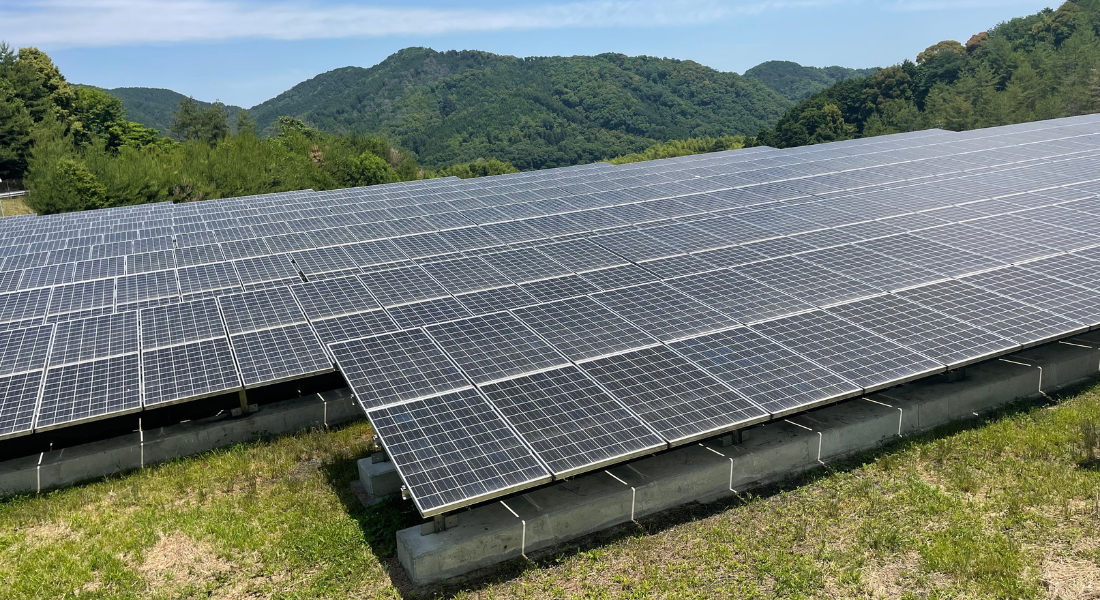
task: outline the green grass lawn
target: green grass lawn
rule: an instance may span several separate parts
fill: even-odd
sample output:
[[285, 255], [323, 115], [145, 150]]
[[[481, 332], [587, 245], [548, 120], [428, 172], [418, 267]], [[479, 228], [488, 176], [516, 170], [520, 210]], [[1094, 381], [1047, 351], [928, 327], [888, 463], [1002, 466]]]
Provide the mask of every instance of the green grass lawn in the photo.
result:
[[0, 206], [2, 206], [2, 210], [0, 213], [3, 216], [14, 216], [26, 214], [33, 212], [26, 204], [22, 197], [14, 197], [0, 199]]
[[[621, 528], [568, 551], [508, 563], [475, 584], [428, 592], [462, 598], [539, 598], [544, 597], [669, 598], [1094, 598], [1100, 597], [1100, 473], [1095, 446], [1100, 415], [1100, 384], [1045, 403], [1017, 406], [990, 419], [900, 441], [887, 449], [809, 473], [785, 485], [715, 505], [692, 506]], [[408, 502], [396, 501], [365, 510], [350, 491], [357, 458], [365, 454], [370, 426], [361, 423], [247, 444], [52, 493], [0, 500], [0, 598], [393, 598], [412, 595], [394, 556], [394, 530], [419, 522]]]

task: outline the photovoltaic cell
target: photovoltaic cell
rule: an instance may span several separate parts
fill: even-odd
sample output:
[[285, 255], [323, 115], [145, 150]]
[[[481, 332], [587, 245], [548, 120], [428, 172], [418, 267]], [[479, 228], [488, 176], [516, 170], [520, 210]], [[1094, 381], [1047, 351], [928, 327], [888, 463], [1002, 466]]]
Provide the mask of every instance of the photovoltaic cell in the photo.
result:
[[469, 382], [442, 350], [422, 330], [408, 330], [331, 344], [330, 348], [342, 373], [364, 410], [453, 391], [470, 386]]
[[449, 296], [386, 308], [388, 313], [400, 329], [408, 329], [472, 316], [467, 309], [456, 299]]
[[10, 375], [0, 376], [0, 439], [31, 433], [43, 374], [42, 370], [38, 370]]
[[400, 329], [383, 309], [348, 314], [311, 321], [313, 327], [323, 345], [360, 338], [395, 331]]
[[755, 263], [733, 268], [734, 272], [750, 277], [764, 283], [773, 288], [817, 306], [821, 306], [877, 294], [880, 290], [797, 257], [783, 257]]
[[283, 287], [218, 297], [218, 301], [229, 333], [233, 334], [278, 326], [306, 322], [306, 317], [296, 302], [293, 293], [288, 289]]
[[139, 355], [134, 353], [50, 367], [46, 372], [41, 401], [36, 415], [35, 430], [50, 429], [93, 419], [119, 415], [140, 410], [141, 406]]
[[568, 275], [520, 284], [521, 288], [539, 302], [548, 302], [598, 292], [598, 288], [577, 275]]
[[447, 296], [448, 292], [426, 272], [418, 266], [411, 266], [359, 275], [363, 282], [378, 301], [386, 307], [423, 300]]
[[52, 348], [50, 354], [49, 365], [54, 366], [104, 358], [137, 352], [140, 346], [138, 331], [138, 313], [132, 311], [84, 319], [80, 319], [63, 322], [57, 325]]
[[737, 323], [734, 319], [712, 309], [662, 283], [652, 283], [639, 286], [594, 294], [594, 298], [639, 328], [656, 338], [665, 342], [725, 328]]
[[653, 273], [636, 265], [631, 264], [584, 272], [578, 275], [583, 279], [602, 291], [609, 291], [657, 281], [659, 277]]
[[1028, 270], [1014, 266], [960, 278], [964, 282], [1005, 296], [1091, 326], [1100, 325], [1100, 293]]
[[751, 278], [729, 270], [720, 270], [667, 280], [669, 286], [743, 323], [749, 323], [812, 309], [811, 304], [769, 287]]
[[954, 369], [1018, 349], [1019, 344], [969, 324], [890, 294], [883, 295], [830, 307], [829, 311], [889, 339], [913, 349]]
[[513, 313], [571, 360], [580, 361], [627, 350], [655, 345], [655, 340], [591, 298], [581, 297], [515, 309]]
[[324, 349], [307, 322], [254, 331], [249, 331], [230, 336], [230, 341], [245, 387], [254, 387], [332, 371], [332, 365]]
[[0, 376], [7, 376], [18, 373], [43, 369], [46, 365], [47, 355], [54, 329], [54, 325], [43, 325], [26, 328], [0, 331]]
[[226, 338], [226, 330], [218, 309], [217, 301], [212, 298], [197, 301], [176, 303], [143, 309], [140, 313], [142, 344], [142, 348], [146, 350], [216, 338]]
[[875, 288], [886, 291], [932, 282], [944, 278], [941, 274], [909, 264], [855, 245], [846, 245], [800, 254], [799, 258], [836, 272]]
[[822, 310], [818, 310], [754, 324], [751, 328], [786, 346], [860, 386], [868, 393], [903, 382], [944, 371], [945, 365]]
[[674, 342], [669, 346], [776, 417], [862, 394], [862, 388], [808, 359], [746, 327], [738, 327], [708, 335]]
[[372, 310], [380, 307], [360, 280], [354, 276], [336, 278], [297, 284], [290, 287], [305, 313], [311, 321], [324, 318]]
[[426, 327], [427, 331], [454, 360], [473, 382], [481, 384], [538, 370], [567, 364], [567, 360], [510, 313], [494, 313]]
[[550, 475], [483, 396], [472, 388], [373, 410], [368, 416], [421, 514], [426, 517], [550, 481]]
[[666, 448], [666, 443], [617, 401], [605, 392], [574, 365], [528, 375], [483, 386], [482, 391], [558, 479]]
[[142, 357], [144, 403], [146, 407], [159, 406], [200, 398], [239, 389], [241, 385], [228, 340], [222, 337], [143, 351]]
[[583, 370], [600, 383], [632, 411], [639, 416], [673, 445], [683, 444], [767, 419], [769, 415], [766, 411], [747, 400], [666, 347], [658, 346], [597, 359], [580, 365]]
[[478, 315], [492, 313], [537, 303], [537, 300], [518, 286], [512, 285], [458, 295], [454, 297], [473, 315]]
[[1087, 329], [1087, 325], [1021, 303], [999, 294], [989, 292], [957, 280], [950, 280], [896, 292], [901, 297], [994, 333], [1024, 346], [1030, 346], [1083, 331]]
[[509, 279], [485, 262], [480, 257], [472, 256], [451, 260], [422, 264], [421, 267], [450, 293], [455, 294], [477, 291], [507, 285], [511, 283]]

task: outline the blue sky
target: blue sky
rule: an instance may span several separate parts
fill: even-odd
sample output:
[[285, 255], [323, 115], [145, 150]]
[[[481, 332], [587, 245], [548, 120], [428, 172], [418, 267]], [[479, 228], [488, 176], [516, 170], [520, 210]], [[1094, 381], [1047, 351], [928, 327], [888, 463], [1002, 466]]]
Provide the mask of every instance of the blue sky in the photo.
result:
[[1004, 20], [1058, 5], [1040, 0], [613, 0], [549, 2], [467, 0], [461, 4], [431, 0], [380, 3], [367, 1], [259, 2], [252, 0], [3, 0], [0, 4], [1, 37], [14, 46], [38, 46], [50, 54], [70, 81], [107, 87], [136, 86], [169, 88], [207, 101], [216, 100], [249, 107], [278, 94], [305, 79], [334, 68], [351, 65], [370, 67], [401, 48], [422, 45], [439, 50], [474, 49], [520, 56], [573, 55], [615, 52], [689, 59], [720, 70], [741, 72], [765, 60], [792, 60], [806, 65], [881, 66], [896, 63], [943, 39], [961, 40]]

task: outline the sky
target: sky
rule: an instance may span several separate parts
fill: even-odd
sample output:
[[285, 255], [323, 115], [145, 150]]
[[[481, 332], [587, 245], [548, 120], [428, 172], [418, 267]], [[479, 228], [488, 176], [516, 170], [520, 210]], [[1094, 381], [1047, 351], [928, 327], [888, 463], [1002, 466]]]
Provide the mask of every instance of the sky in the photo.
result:
[[719, 70], [740, 73], [766, 60], [788, 60], [811, 66], [837, 65], [858, 68], [895, 64], [946, 38], [962, 41], [1005, 20], [1058, 4], [1041, 0], [580, 0], [570, 2], [465, 0], [462, 4], [435, 0], [377, 2], [349, 0], [300, 2], [241, 0], [0, 0], [0, 38], [15, 47], [36, 46], [49, 53], [69, 81], [108, 88], [132, 86], [168, 88], [201, 100], [251, 107], [321, 73], [341, 66], [372, 66], [403, 47], [424, 46], [438, 50], [473, 49], [518, 56], [587, 55], [609, 52], [693, 60]]

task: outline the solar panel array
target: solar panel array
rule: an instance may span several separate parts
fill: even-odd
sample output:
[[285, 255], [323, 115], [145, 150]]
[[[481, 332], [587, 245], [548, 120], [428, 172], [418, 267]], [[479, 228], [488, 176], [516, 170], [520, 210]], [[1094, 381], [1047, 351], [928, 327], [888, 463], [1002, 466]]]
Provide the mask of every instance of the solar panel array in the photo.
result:
[[467, 180], [448, 178], [324, 192], [307, 191], [190, 203], [142, 205], [44, 217], [25, 216], [0, 219], [0, 438], [331, 371], [336, 364], [374, 424], [423, 515], [432, 515], [530, 486], [1050, 341], [1100, 325], [1100, 119], [1089, 116], [960, 133], [933, 130], [783, 150], [756, 148], [617, 166], [598, 164]]

